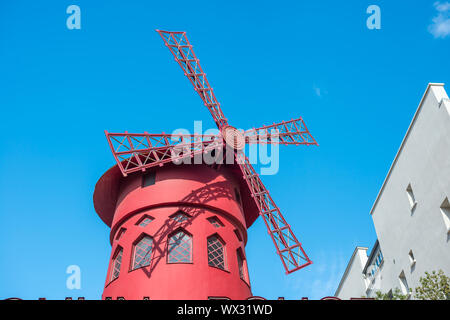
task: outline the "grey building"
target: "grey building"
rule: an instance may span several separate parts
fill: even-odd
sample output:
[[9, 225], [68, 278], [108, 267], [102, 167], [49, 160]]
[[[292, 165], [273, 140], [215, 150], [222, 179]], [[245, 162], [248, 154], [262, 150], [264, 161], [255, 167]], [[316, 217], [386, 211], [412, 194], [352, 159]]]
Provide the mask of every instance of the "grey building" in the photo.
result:
[[442, 84], [430, 83], [427, 88], [374, 203], [370, 213], [372, 217], [378, 239], [368, 257], [367, 248], [357, 247], [353, 254], [336, 291], [335, 296], [345, 299], [364, 296], [373, 297], [378, 290], [386, 294], [397, 287], [406, 294], [419, 285], [419, 279], [427, 271], [442, 269], [448, 276], [450, 273], [450, 103], [448, 96]]

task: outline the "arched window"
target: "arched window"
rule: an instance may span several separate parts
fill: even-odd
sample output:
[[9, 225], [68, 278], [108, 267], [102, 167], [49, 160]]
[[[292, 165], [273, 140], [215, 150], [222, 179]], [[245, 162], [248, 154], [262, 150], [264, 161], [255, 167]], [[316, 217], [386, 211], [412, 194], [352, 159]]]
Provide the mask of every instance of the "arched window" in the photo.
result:
[[144, 236], [134, 245], [133, 256], [133, 270], [138, 268], [143, 267], [150, 265], [153, 245], [153, 240], [152, 238], [148, 236]]
[[225, 244], [221, 238], [217, 235], [213, 235], [207, 239], [208, 261], [208, 265], [211, 266], [216, 267], [223, 270], [227, 270], [226, 269]]
[[170, 236], [168, 242], [168, 263], [192, 263], [192, 237], [181, 229]]
[[111, 277], [110, 281], [111, 281], [119, 277], [121, 264], [122, 260], [122, 255], [123, 251], [121, 247], [116, 253], [113, 259], [112, 264]]

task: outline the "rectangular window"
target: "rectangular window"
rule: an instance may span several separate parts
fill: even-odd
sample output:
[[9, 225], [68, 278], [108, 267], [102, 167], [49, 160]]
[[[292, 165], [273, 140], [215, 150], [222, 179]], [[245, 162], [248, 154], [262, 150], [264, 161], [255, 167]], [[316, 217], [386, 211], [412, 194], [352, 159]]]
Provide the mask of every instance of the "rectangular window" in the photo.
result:
[[241, 248], [240, 248], [236, 251], [238, 267], [239, 275], [241, 279], [248, 283], [247, 278], [247, 267], [245, 258]]
[[417, 204], [417, 202], [414, 195], [411, 185], [412, 184], [409, 184], [406, 190], [408, 198], [410, 205], [410, 210], [413, 212]]
[[242, 238], [240, 232], [236, 229], [235, 228], [234, 232], [236, 236], [239, 241], [242, 241]]
[[403, 294], [405, 294], [405, 295], [409, 293], [409, 287], [405, 276], [404, 271], [402, 271], [399, 276], [400, 288]]
[[149, 172], [144, 174], [143, 173], [142, 180], [142, 188], [155, 184], [156, 174], [155, 172]]
[[223, 270], [226, 270], [225, 253], [225, 244], [218, 236], [214, 235], [207, 239], [208, 261], [208, 265], [211, 266], [216, 267]]
[[126, 228], [121, 228], [117, 234], [116, 239], [117, 240], [119, 240], [126, 231]]
[[236, 188], [234, 188], [235, 196], [236, 200], [239, 204], [240, 206], [241, 204], [241, 200], [239, 190]]
[[122, 258], [122, 249], [120, 249], [116, 255], [114, 259], [112, 264], [111, 281], [119, 277], [121, 264]]
[[409, 254], [409, 258], [411, 266], [412, 266], [416, 263], [416, 259], [415, 258], [412, 250], [410, 250], [408, 256]]
[[447, 197], [446, 197], [440, 207], [441, 212], [444, 222], [446, 228], [447, 234], [450, 234], [450, 203]]

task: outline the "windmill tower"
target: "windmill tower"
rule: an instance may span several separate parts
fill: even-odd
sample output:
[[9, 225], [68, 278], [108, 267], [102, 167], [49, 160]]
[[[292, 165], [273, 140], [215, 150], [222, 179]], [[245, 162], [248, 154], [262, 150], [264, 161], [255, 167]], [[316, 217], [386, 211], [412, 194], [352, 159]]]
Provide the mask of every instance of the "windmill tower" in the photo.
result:
[[[233, 299], [244, 299], [252, 295], [245, 253], [247, 230], [259, 216], [263, 219], [286, 273], [291, 273], [312, 263], [244, 153], [245, 144], [318, 145], [300, 118], [242, 132], [228, 124], [214, 93], [184, 32], [172, 32], [157, 30], [160, 35], [210, 112], [219, 130], [218, 135], [178, 135], [139, 133], [105, 133], [117, 164], [106, 172], [98, 181], [94, 193], [94, 207], [101, 218], [111, 229], [110, 238], [112, 249], [103, 297], [134, 299], [207, 299], [211, 297], [227, 297]], [[199, 164], [175, 164], [179, 161], [194, 158], [207, 155], [214, 160], [210, 163], [205, 161]], [[233, 161], [221, 164], [225, 158]]]

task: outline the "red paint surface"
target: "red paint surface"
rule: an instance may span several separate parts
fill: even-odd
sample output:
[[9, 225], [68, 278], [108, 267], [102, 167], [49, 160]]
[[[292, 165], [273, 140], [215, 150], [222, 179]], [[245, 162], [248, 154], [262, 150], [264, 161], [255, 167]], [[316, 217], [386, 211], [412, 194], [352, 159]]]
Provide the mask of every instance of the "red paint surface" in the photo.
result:
[[[247, 270], [245, 270], [245, 281], [240, 278], [238, 267], [237, 251], [239, 247], [245, 255], [246, 229], [257, 216], [250, 205], [251, 201], [243, 188], [241, 178], [235, 174], [232, 167], [223, 166], [217, 170], [205, 165], [185, 165], [181, 166], [168, 165], [156, 169], [156, 181], [154, 185], [142, 187], [142, 173], [136, 173], [124, 178], [116, 174], [117, 169], [111, 169], [98, 181], [94, 195], [94, 202], [97, 213], [111, 228], [111, 237], [112, 249], [102, 298], [142, 299], [146, 297], [153, 299], [207, 299], [212, 296], [224, 296], [233, 299], [245, 299], [252, 296]], [[182, 263], [172, 264], [167, 262], [167, 241], [169, 236], [181, 227], [192, 236], [193, 244], [192, 263]], [[150, 266], [132, 270], [133, 243], [145, 233], [153, 238], [152, 262]], [[208, 265], [207, 237], [217, 234], [226, 242], [226, 271]], [[124, 249], [119, 277], [111, 282], [112, 258], [118, 247]], [[181, 209], [191, 217], [186, 222], [176, 222], [169, 217]], [[144, 227], [136, 225], [145, 214], [155, 219]], [[216, 216], [224, 225], [218, 228], [213, 226], [207, 219]], [[239, 190], [243, 203], [236, 201], [235, 189]], [[127, 228], [117, 241], [116, 237], [122, 228]], [[238, 230], [242, 237], [241, 242], [234, 231]]]

